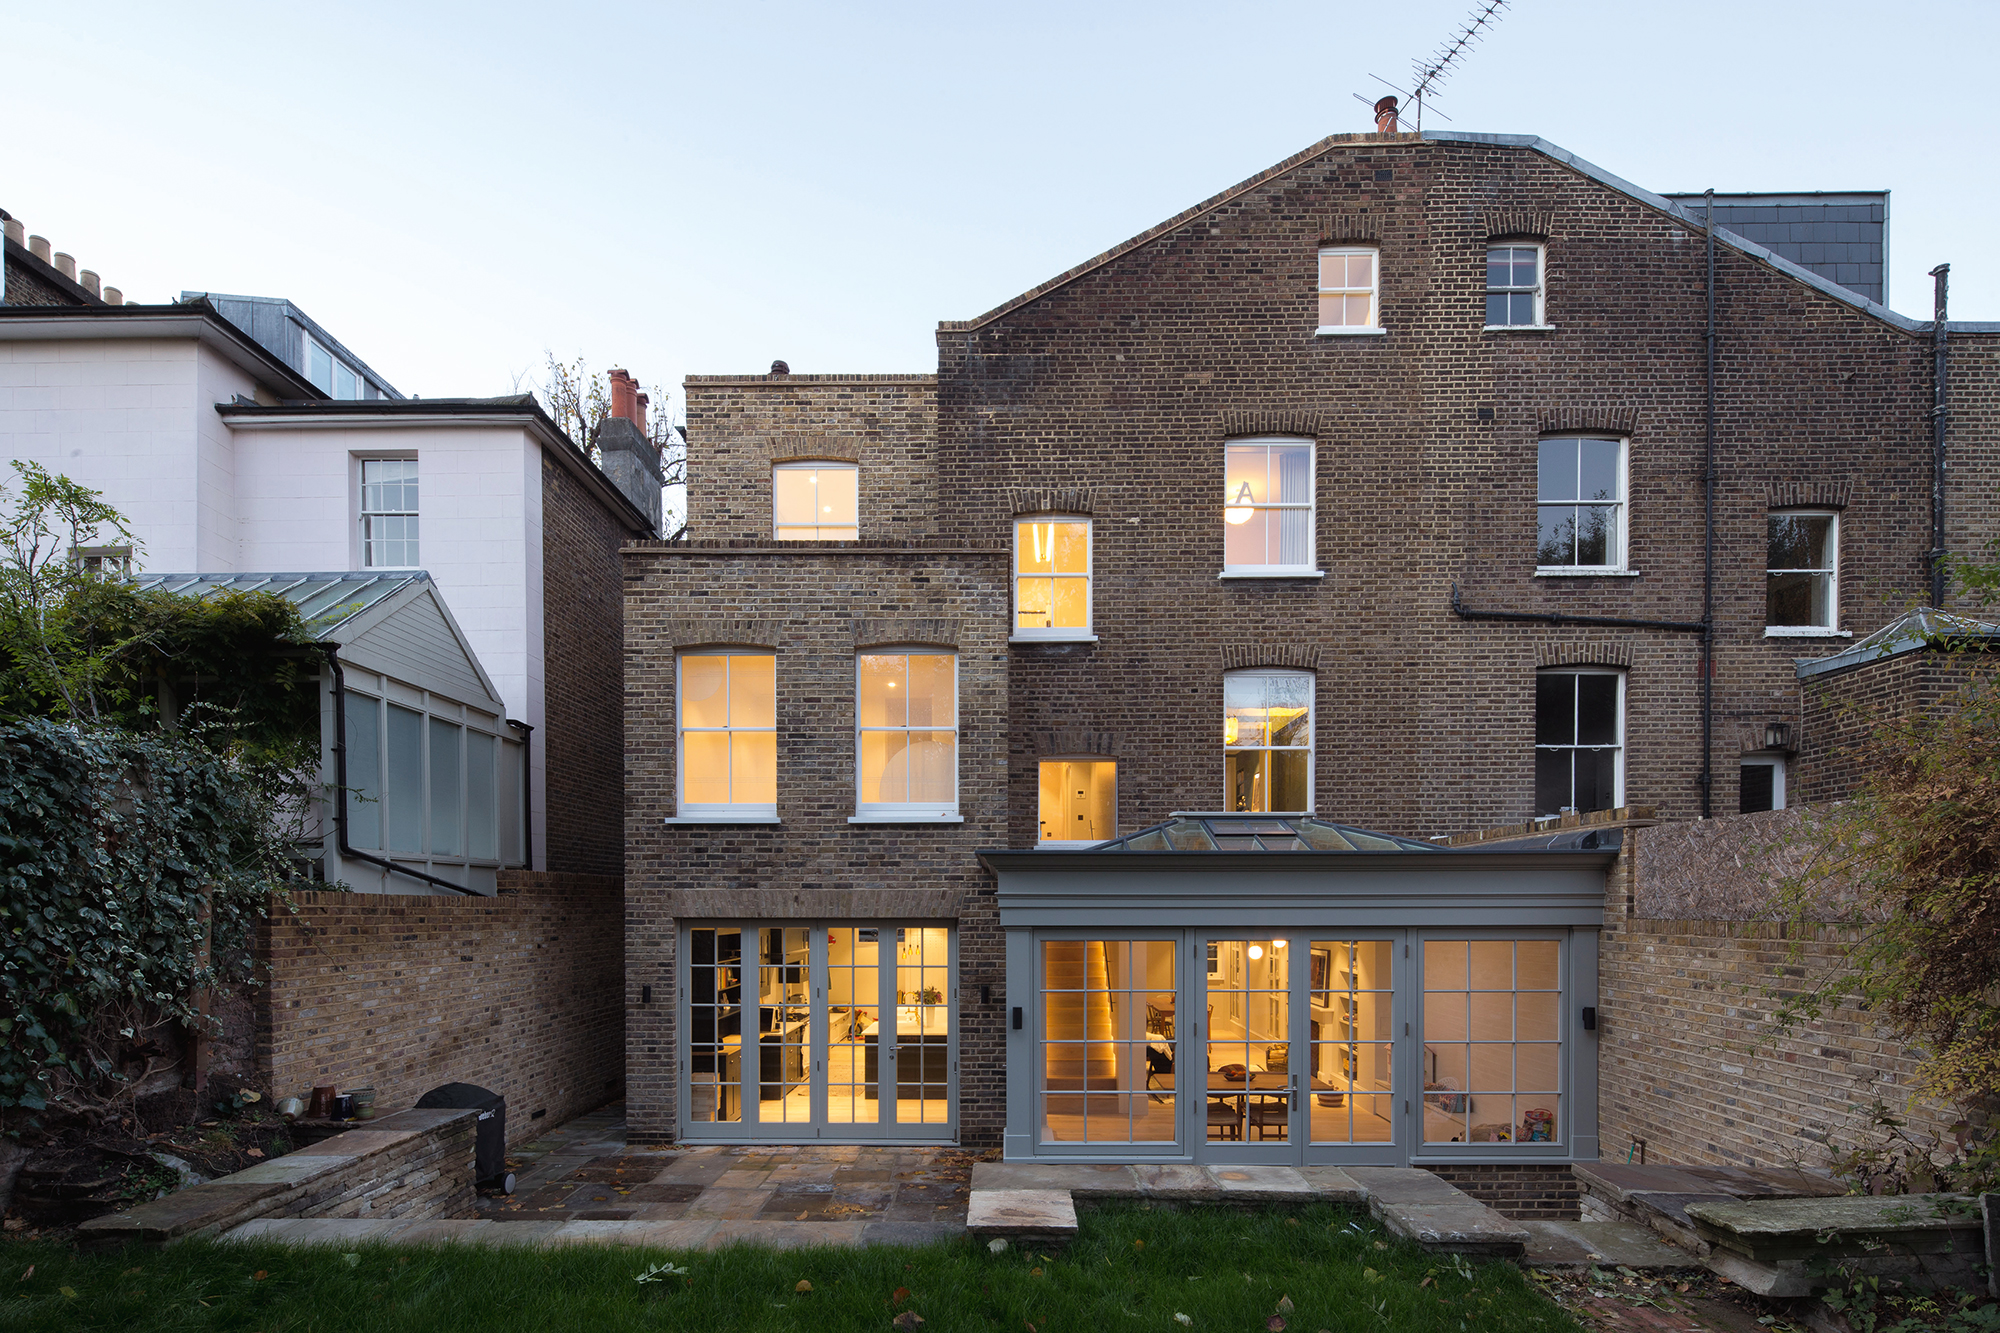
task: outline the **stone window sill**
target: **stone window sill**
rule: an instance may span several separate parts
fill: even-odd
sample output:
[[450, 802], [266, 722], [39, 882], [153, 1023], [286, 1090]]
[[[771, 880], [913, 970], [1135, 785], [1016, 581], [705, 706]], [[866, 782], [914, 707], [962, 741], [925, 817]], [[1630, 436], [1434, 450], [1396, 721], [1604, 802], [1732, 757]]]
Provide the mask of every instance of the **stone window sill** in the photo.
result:
[[758, 814], [754, 815], [697, 815], [666, 817], [662, 823], [671, 826], [732, 825], [755, 825], [778, 826], [783, 822], [776, 814]]
[[1797, 626], [1767, 626], [1764, 631], [1764, 638], [1830, 638], [1851, 639], [1854, 632], [1825, 627]]
[[1009, 644], [1066, 643], [1094, 643], [1099, 641], [1096, 635], [1088, 632], [1058, 634], [1015, 634], [1008, 639]]
[[954, 814], [947, 815], [941, 814], [928, 815], [922, 814], [898, 814], [894, 815], [860, 815], [848, 817], [847, 822], [852, 825], [893, 824], [961, 824], [965, 821], [962, 816]]
[[1315, 337], [1338, 336], [1386, 336], [1387, 329], [1379, 326], [1361, 327], [1335, 326], [1322, 326], [1315, 329]]
[[1535, 572], [1536, 578], [1577, 578], [1590, 577], [1635, 578], [1640, 576], [1641, 572], [1633, 569], [1586, 567], [1539, 567]]
[[1547, 332], [1554, 331], [1559, 327], [1551, 324], [1539, 324], [1535, 325], [1484, 325], [1481, 331], [1489, 333], [1531, 332]]
[[1325, 578], [1325, 571], [1321, 570], [1238, 571], [1225, 570], [1216, 575], [1219, 580], [1319, 579]]

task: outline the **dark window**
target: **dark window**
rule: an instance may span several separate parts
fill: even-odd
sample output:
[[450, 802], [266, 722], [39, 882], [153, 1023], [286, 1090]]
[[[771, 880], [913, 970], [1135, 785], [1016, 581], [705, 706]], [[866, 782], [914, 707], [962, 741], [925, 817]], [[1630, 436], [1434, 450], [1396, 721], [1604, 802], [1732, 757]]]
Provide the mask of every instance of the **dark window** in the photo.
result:
[[1622, 753], [1622, 678], [1618, 673], [1598, 671], [1548, 670], [1537, 676], [1536, 739], [1536, 812], [1544, 816], [1570, 810], [1582, 812], [1614, 808], [1620, 801]]

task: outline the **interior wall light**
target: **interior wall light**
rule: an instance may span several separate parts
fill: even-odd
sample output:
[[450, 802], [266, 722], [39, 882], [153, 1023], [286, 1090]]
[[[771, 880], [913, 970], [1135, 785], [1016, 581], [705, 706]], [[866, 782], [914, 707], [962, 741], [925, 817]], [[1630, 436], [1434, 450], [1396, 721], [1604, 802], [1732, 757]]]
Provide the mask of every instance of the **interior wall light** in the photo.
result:
[[1254, 511], [1251, 507], [1227, 507], [1225, 511], [1225, 521], [1232, 525], [1241, 525], [1249, 521], [1253, 515]]
[[1254, 961], [1262, 959], [1264, 955], [1264, 950], [1260, 945], [1252, 944], [1249, 948], [1248, 952], [1250, 959]]

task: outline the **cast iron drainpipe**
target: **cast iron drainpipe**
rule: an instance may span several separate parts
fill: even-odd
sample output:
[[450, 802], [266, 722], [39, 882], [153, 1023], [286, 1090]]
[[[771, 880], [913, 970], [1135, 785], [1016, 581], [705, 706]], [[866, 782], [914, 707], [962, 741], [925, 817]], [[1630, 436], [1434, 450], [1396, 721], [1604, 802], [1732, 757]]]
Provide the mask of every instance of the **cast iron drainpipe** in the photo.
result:
[[1935, 280], [1934, 320], [1932, 331], [1934, 398], [1931, 414], [1933, 429], [1932, 494], [1931, 606], [1939, 611], [1944, 609], [1948, 569], [1945, 520], [1948, 405], [1947, 319], [1949, 263], [1939, 265], [1930, 272]]
[[338, 850], [343, 858], [359, 860], [465, 896], [485, 896], [443, 879], [352, 848], [349, 843], [346, 805], [347, 787], [347, 762], [345, 738], [344, 672], [337, 655], [340, 644], [324, 641], [321, 645], [332, 673], [336, 732], [333, 746], [336, 762], [335, 826]]

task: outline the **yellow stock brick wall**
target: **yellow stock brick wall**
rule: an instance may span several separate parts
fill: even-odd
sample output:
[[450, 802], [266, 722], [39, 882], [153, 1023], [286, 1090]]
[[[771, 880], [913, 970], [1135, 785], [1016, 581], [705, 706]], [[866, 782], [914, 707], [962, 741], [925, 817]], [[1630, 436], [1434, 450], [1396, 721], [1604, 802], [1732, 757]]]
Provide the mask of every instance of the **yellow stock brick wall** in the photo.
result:
[[256, 992], [258, 1065], [275, 1097], [305, 1096], [313, 1086], [374, 1087], [382, 1114], [409, 1107], [425, 1092], [448, 1081], [473, 1083], [506, 1096], [510, 1143], [610, 1101], [623, 1090], [623, 881], [611, 876], [502, 872], [498, 898], [317, 892], [295, 894], [296, 914], [275, 903], [260, 940], [259, 957], [270, 964], [269, 983]]

